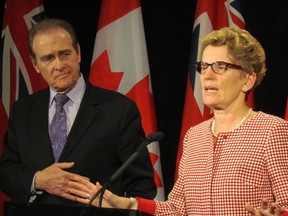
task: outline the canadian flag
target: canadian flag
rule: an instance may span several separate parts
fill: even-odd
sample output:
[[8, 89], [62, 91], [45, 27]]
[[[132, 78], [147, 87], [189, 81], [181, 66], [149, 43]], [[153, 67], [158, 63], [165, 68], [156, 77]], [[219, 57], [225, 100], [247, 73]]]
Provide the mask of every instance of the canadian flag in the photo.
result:
[[[200, 45], [200, 39], [205, 35], [212, 31], [226, 26], [237, 27], [244, 29], [245, 25], [244, 19], [241, 14], [240, 0], [197, 0], [195, 19], [193, 29], [192, 47], [190, 59], [190, 65], [188, 71], [188, 77], [186, 89], [186, 94], [182, 122], [176, 163], [175, 180], [178, 178], [178, 167], [182, 154], [182, 147], [185, 134], [190, 127], [198, 124], [205, 120], [211, 118], [213, 114], [211, 109], [204, 105], [201, 91], [199, 73], [196, 72], [194, 65], [199, 59], [198, 52], [198, 48]], [[252, 91], [249, 95], [247, 103], [250, 107], [254, 108], [254, 92]]]
[[[0, 92], [1, 96], [0, 105], [0, 138], [1, 142], [0, 147], [0, 154], [2, 153], [3, 137], [7, 129], [10, 108], [13, 102], [24, 96], [26, 96], [47, 86], [43, 79], [38, 75], [34, 69], [30, 59], [27, 45], [28, 37], [28, 32], [31, 27], [41, 19], [44, 17], [44, 8], [41, 0], [23, 0], [19, 1], [11, 0], [6, 0], [1, 40], [0, 55]], [[3, 201], [8, 200], [7, 196], [0, 192], [0, 215], [3, 215]]]
[[[147, 50], [144, 31], [141, 7], [139, 0], [102, 0], [100, 15], [94, 48], [91, 69], [89, 75], [89, 81], [95, 85], [101, 87], [119, 92], [125, 95], [136, 102], [142, 117], [142, 125], [146, 135], [152, 132], [157, 132], [156, 118], [151, 84]], [[164, 200], [164, 189], [162, 175], [159, 146], [159, 142], [155, 142], [147, 146], [154, 169], [154, 177], [158, 191], [155, 199], [160, 200]]]

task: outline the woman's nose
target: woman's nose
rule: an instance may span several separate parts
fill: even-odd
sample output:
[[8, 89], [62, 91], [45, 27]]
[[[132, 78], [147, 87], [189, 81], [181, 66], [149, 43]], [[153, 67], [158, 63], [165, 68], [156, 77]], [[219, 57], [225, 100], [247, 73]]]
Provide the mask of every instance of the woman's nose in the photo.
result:
[[207, 78], [215, 77], [215, 72], [213, 70], [211, 65], [209, 65], [201, 75], [202, 75], [204, 79], [209, 79]]

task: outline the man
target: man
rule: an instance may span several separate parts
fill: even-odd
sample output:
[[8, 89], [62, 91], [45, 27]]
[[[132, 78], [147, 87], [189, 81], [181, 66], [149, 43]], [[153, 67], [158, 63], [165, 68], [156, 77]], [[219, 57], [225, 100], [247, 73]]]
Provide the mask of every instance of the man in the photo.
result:
[[[80, 71], [81, 52], [79, 44], [72, 26], [65, 21], [57, 19], [45, 19], [33, 27], [30, 31], [28, 44], [32, 62], [36, 70], [48, 84], [49, 88], [15, 102], [11, 110], [7, 135], [4, 140], [3, 154], [0, 160], [0, 189], [15, 201], [20, 202], [28, 202], [33, 197], [35, 203], [63, 204], [65, 205], [73, 203], [74, 196], [70, 192], [69, 183], [77, 176], [95, 182], [104, 183], [138, 147], [144, 140], [144, 133], [142, 128], [140, 115], [135, 103], [121, 94], [95, 87], [85, 80]], [[156, 188], [153, 178], [153, 170], [147, 150], [135, 161], [111, 187], [110, 190], [119, 195], [153, 198], [156, 194]], [[62, 105], [62, 110], [58, 112], [58, 105], [57, 98], [63, 96], [68, 99]], [[62, 138], [65, 145], [62, 151], [59, 145]], [[58, 134], [63, 130], [64, 134]], [[90, 194], [86, 194], [89, 200]]]

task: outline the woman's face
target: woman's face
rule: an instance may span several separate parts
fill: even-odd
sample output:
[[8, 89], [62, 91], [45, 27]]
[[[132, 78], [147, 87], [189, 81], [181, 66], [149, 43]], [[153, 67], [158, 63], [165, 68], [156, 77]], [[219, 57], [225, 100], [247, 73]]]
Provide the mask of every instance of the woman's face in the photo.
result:
[[[200, 76], [202, 91], [202, 95], [204, 103], [209, 107], [216, 110], [229, 109], [229, 107], [234, 107], [241, 104], [245, 103], [245, 89], [249, 74], [244, 74], [238, 69], [229, 68], [222, 74], [216, 74], [212, 69], [210, 65]], [[217, 61], [221, 61], [229, 63], [236, 64], [229, 57], [226, 46], [212, 46], [210, 45], [205, 48], [202, 58], [202, 61], [210, 64]]]

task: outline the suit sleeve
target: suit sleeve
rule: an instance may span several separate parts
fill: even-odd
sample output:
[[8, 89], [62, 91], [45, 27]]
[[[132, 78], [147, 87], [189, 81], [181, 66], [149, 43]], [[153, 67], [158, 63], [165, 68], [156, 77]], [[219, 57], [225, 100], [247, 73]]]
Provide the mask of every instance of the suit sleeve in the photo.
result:
[[3, 142], [3, 153], [0, 159], [0, 189], [9, 196], [16, 202], [28, 202], [30, 195], [31, 184], [35, 173], [34, 171], [30, 170], [23, 165], [21, 161], [21, 156], [19, 152], [19, 149], [17, 137], [17, 131], [15, 119], [16, 113], [14, 105], [10, 114], [8, 127], [8, 131], [5, 135]]
[[[128, 196], [145, 198], [152, 199], [156, 196], [157, 190], [154, 180], [154, 174], [153, 169], [149, 155], [148, 149], [146, 147], [143, 152], [140, 153], [138, 157], [127, 169], [123, 174], [122, 179], [123, 187]], [[145, 137], [141, 122], [141, 117], [139, 112], [135, 103], [130, 100], [125, 109], [124, 109], [120, 125], [120, 136], [121, 138], [117, 150], [120, 160], [124, 163], [136, 150], [144, 141]]]

